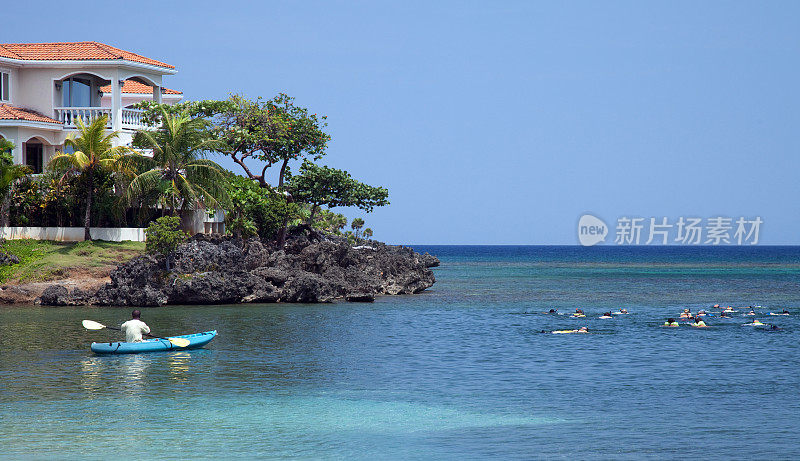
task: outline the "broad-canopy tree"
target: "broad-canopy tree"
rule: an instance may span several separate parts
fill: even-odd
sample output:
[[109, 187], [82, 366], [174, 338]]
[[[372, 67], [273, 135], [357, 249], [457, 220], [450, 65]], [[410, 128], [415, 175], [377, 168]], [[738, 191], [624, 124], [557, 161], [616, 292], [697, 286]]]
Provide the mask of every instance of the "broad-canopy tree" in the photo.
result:
[[[230, 98], [228, 109], [217, 114], [215, 118], [215, 133], [226, 146], [218, 151], [228, 156], [243, 169], [250, 179], [258, 181], [262, 187], [270, 187], [267, 178], [267, 170], [274, 166], [280, 166], [277, 188], [282, 189], [285, 180], [289, 161], [307, 158], [320, 159], [325, 153], [330, 136], [323, 131], [326, 117], [309, 114], [308, 109], [294, 105], [294, 98], [282, 93], [272, 99], [251, 101], [235, 95]], [[259, 162], [260, 171], [253, 172], [246, 163], [249, 159]]]
[[[207, 118], [212, 124], [206, 129], [217, 142], [213, 148], [215, 152], [229, 157], [242, 168], [247, 178], [261, 187], [281, 196], [287, 207], [277, 237], [279, 247], [284, 242], [288, 223], [293, 218], [289, 205], [297, 201], [307, 202], [311, 208], [310, 223], [320, 206], [355, 206], [370, 212], [374, 206], [387, 205], [388, 192], [385, 188], [369, 186], [353, 179], [347, 172], [326, 167], [320, 167], [311, 162], [321, 159], [325, 154], [330, 137], [324, 130], [327, 125], [325, 116], [309, 113], [308, 109], [295, 105], [294, 98], [282, 93], [269, 100], [249, 100], [236, 94], [224, 101], [198, 101], [169, 106], [146, 102], [140, 104], [145, 110], [144, 118], [154, 124], [170, 114], [187, 113], [193, 116]], [[299, 176], [292, 178], [289, 169], [290, 162], [303, 160]], [[277, 167], [277, 185], [269, 182], [269, 169]]]
[[230, 173], [227, 178], [226, 185], [231, 204], [226, 213], [226, 227], [236, 235], [241, 232], [243, 238], [250, 232], [248, 222], [252, 223], [260, 237], [267, 239], [272, 239], [279, 235], [284, 222], [300, 215], [299, 204], [287, 202], [286, 197], [269, 189], [260, 187], [256, 182], [248, 178]]
[[292, 176], [288, 188], [295, 199], [308, 203], [311, 207], [311, 214], [309, 221], [313, 222], [314, 215], [321, 205], [330, 208], [345, 206], [350, 207], [356, 207], [370, 213], [374, 207], [388, 205], [388, 192], [386, 188], [367, 185], [356, 180], [346, 171], [319, 165], [306, 161], [300, 167], [298, 175]]
[[119, 132], [113, 132], [104, 136], [108, 117], [103, 116], [95, 119], [91, 124], [86, 125], [81, 118], [77, 119], [77, 136], [72, 135], [65, 140], [65, 147], [73, 147], [74, 153], [57, 152], [47, 165], [50, 170], [61, 174], [61, 182], [65, 181], [72, 177], [80, 177], [85, 180], [87, 185], [86, 190], [84, 220], [85, 240], [91, 240], [90, 229], [93, 198], [96, 192], [96, 178], [101, 173], [121, 172], [125, 174], [125, 166], [131, 158], [141, 157], [126, 146], [113, 146], [113, 141], [119, 136]]
[[326, 209], [322, 209], [317, 213], [311, 222], [310, 207], [307, 207], [308, 212], [305, 218], [313, 227], [337, 234], [341, 234], [342, 230], [347, 224], [347, 218], [343, 215]]
[[172, 214], [176, 211], [205, 208], [218, 209], [227, 206], [229, 201], [225, 186], [225, 176], [223, 168], [213, 161], [205, 158], [207, 152], [219, 145], [218, 141], [209, 136], [209, 122], [203, 118], [193, 117], [187, 112], [172, 114], [161, 108], [161, 125], [157, 131], [138, 131], [134, 138], [134, 147], [152, 150], [152, 157], [140, 156], [135, 159], [135, 167], [141, 172], [130, 182], [124, 196], [128, 203], [138, 200], [144, 203], [154, 201], [159, 203]]
[[[250, 100], [238, 95], [232, 95], [228, 100], [222, 101], [209, 100], [183, 103], [171, 106], [144, 101], [138, 105], [145, 109], [144, 120], [152, 124], [158, 124], [166, 114], [176, 115], [182, 113], [209, 119], [212, 123], [207, 129], [219, 143], [213, 148], [216, 152], [229, 157], [242, 168], [248, 178], [258, 182], [261, 187], [274, 188], [267, 179], [267, 170], [273, 166], [280, 167], [277, 188], [281, 188], [285, 182], [289, 161], [308, 158], [317, 160], [324, 156], [330, 136], [322, 130], [328, 125], [325, 121], [327, 117], [309, 113], [308, 109], [295, 105], [292, 97], [282, 93], [267, 101], [260, 98]], [[248, 166], [256, 161], [257, 166]]]

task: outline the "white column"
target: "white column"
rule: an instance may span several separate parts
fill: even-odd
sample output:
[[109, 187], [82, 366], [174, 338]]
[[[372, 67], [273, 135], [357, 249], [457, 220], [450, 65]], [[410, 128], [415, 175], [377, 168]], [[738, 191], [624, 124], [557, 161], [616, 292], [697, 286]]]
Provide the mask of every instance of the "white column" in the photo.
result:
[[24, 159], [23, 154], [23, 146], [22, 137], [18, 135], [17, 139], [15, 142], [15, 147], [13, 152], [14, 164], [22, 164]]
[[119, 81], [117, 73], [112, 74], [112, 102], [111, 106], [112, 128], [115, 131], [121, 131], [122, 114], [121, 91], [121, 85]]
[[153, 86], [153, 101], [159, 104], [163, 103], [162, 102], [162, 98], [161, 87], [159, 86]]

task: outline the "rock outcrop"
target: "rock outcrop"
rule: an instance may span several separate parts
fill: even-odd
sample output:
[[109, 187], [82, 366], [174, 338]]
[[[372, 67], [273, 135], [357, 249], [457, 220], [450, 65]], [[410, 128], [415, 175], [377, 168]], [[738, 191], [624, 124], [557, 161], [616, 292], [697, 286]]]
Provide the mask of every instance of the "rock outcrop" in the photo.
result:
[[20, 261], [18, 257], [15, 255], [2, 250], [0, 250], [0, 266], [19, 264]]
[[242, 241], [216, 236], [199, 235], [179, 247], [174, 256], [172, 272], [166, 272], [163, 259], [150, 256], [141, 256], [124, 263], [111, 273], [111, 282], [89, 296], [85, 293], [69, 293], [65, 287], [50, 286], [40, 298], [43, 305], [89, 304], [131, 306], [159, 306], [169, 304], [210, 304], [287, 302], [296, 303], [319, 303], [343, 299], [362, 302], [374, 301], [375, 296], [418, 293], [432, 286], [435, 280], [431, 267], [439, 266], [438, 259], [426, 253], [422, 255], [409, 248], [374, 242], [354, 247], [338, 236], [312, 240], [303, 232], [291, 236], [282, 250], [255, 239]]
[[40, 304], [48, 306], [72, 306], [89, 304], [92, 299], [92, 293], [83, 290], [75, 287], [71, 293], [67, 287], [60, 285], [51, 285], [44, 290], [39, 298]]

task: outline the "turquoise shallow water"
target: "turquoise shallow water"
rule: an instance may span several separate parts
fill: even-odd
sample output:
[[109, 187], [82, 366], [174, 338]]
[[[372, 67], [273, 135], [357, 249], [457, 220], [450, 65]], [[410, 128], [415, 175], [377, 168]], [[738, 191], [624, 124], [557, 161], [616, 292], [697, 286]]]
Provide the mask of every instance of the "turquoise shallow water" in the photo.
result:
[[[152, 457], [341, 459], [720, 458], [800, 458], [800, 407], [796, 395], [800, 385], [800, 248], [723, 248], [419, 247], [442, 258], [434, 288], [420, 295], [381, 298], [375, 304], [183, 306], [145, 310], [143, 316], [157, 334], [175, 334], [216, 328], [221, 335], [204, 350], [102, 358], [87, 351], [90, 342], [114, 337], [110, 332], [88, 332], [79, 326], [83, 318], [109, 323], [125, 321], [129, 309], [12, 307], [0, 309], [0, 458], [95, 459]], [[751, 318], [709, 319], [712, 329], [661, 329], [664, 319], [685, 307], [695, 309], [713, 304], [760, 305], [758, 318], [783, 328], [775, 333], [741, 325]], [[567, 312], [581, 306], [589, 316], [580, 320], [540, 314], [551, 307]], [[582, 326], [591, 328], [590, 335], [549, 335], [539, 331]], [[626, 306], [633, 314], [609, 320], [596, 319], [603, 311]], [[770, 317], [768, 311], [790, 309], [790, 317]]]

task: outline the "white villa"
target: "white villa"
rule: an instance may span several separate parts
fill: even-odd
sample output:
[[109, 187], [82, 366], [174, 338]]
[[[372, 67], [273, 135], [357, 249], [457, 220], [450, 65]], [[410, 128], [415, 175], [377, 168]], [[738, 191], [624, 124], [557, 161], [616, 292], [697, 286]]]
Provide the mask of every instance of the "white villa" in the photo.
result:
[[15, 144], [14, 156], [17, 163], [26, 163], [38, 174], [54, 152], [63, 148], [64, 139], [75, 129], [74, 121], [81, 116], [86, 121], [102, 115], [109, 115], [109, 130], [121, 131], [120, 143], [129, 144], [133, 132], [141, 127], [140, 119], [141, 111], [128, 107], [147, 98], [160, 102], [174, 103], [182, 99], [182, 93], [161, 87], [163, 77], [177, 72], [174, 66], [97, 42], [64, 43], [0, 44], [0, 135]]
[[[134, 104], [147, 99], [162, 103], [173, 104], [184, 98], [182, 92], [162, 87], [163, 77], [177, 73], [174, 66], [102, 43], [94, 42], [72, 42], [68, 43], [28, 43], [0, 44], [0, 137], [12, 142], [15, 163], [26, 164], [39, 174], [55, 152], [62, 149], [67, 136], [75, 132], [75, 121], [79, 118], [88, 121], [103, 115], [109, 115], [108, 130], [122, 132], [116, 143], [124, 145], [129, 144], [135, 131], [144, 127], [141, 122], [141, 111], [130, 107]], [[221, 216], [211, 220], [201, 218], [197, 217], [189, 227], [196, 232], [222, 231]]]

